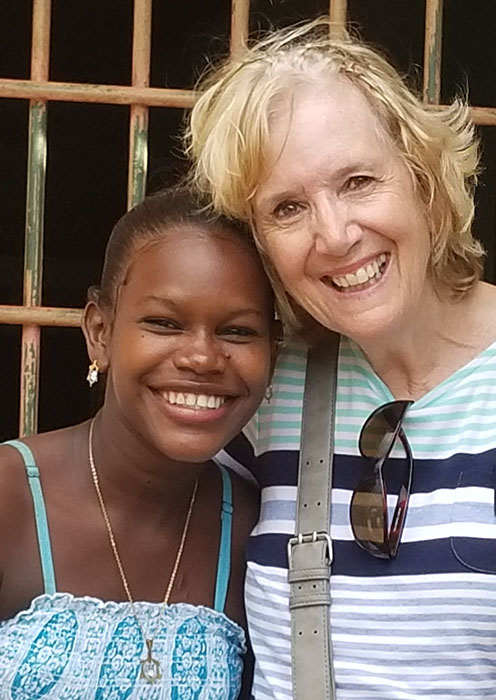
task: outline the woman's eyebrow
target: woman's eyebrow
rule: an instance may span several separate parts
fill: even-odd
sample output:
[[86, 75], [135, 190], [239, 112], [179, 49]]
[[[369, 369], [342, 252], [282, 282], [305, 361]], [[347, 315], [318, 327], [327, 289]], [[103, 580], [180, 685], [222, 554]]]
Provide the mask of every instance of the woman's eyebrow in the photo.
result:
[[[377, 165], [374, 161], [370, 159], [364, 160], [356, 160], [340, 167], [333, 171], [326, 173], [326, 176], [321, 178], [329, 183], [334, 180], [340, 180], [354, 173], [358, 173], [362, 171], [372, 171]], [[271, 209], [282, 201], [300, 196], [304, 188], [295, 186], [294, 188], [286, 188], [282, 190], [272, 192], [266, 195], [261, 195], [259, 199], [259, 205]]]

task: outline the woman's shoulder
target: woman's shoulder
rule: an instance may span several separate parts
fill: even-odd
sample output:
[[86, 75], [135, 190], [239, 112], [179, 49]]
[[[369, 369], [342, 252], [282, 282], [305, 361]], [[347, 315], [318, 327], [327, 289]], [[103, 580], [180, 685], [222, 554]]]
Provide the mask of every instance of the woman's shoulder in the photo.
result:
[[473, 300], [471, 324], [464, 324], [465, 328], [472, 326], [472, 332], [467, 330], [467, 334], [474, 344], [476, 352], [481, 352], [496, 342], [496, 286], [485, 282], [480, 282], [477, 287], [473, 296]]

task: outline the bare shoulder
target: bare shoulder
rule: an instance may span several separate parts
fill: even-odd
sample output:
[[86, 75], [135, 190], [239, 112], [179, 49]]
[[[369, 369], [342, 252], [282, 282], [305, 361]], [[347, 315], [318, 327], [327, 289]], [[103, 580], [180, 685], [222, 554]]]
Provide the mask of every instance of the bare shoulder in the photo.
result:
[[[11, 445], [2, 444], [0, 448], [0, 527], [7, 523], [13, 524], [26, 513], [24, 506], [28, 508], [30, 514], [32, 509], [31, 498], [29, 491], [25, 462], [20, 450]], [[62, 461], [64, 452], [72, 439], [72, 434], [78, 427], [73, 427], [23, 438], [20, 442], [26, 446], [32, 455], [34, 463], [40, 470], [54, 468]]]
[[[17, 539], [21, 537], [27, 524], [32, 517], [32, 501], [29, 489], [24, 460], [20, 452], [11, 445], [0, 445], [0, 572], [3, 580], [8, 554]], [[36, 444], [34, 437], [30, 442]]]
[[26, 470], [24, 460], [19, 450], [12, 446], [8, 445], [0, 445], [0, 523], [7, 522], [19, 515], [19, 506], [22, 501], [24, 496], [27, 496], [26, 485]]

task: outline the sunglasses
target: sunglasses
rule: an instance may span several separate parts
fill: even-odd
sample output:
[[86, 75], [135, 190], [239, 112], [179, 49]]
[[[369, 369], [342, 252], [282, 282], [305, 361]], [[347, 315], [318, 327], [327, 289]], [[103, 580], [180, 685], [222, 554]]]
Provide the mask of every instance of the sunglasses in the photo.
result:
[[[413, 401], [407, 400], [400, 400], [388, 403], [376, 409], [368, 418], [362, 428], [359, 439], [359, 449], [362, 456], [368, 459], [367, 469], [354, 491], [350, 502], [350, 519], [354, 538], [359, 546], [375, 557], [385, 559], [393, 559], [397, 553], [404, 525], [411, 488], [413, 461], [410, 445], [402, 429], [402, 424], [406, 411]], [[383, 466], [399, 437], [406, 454], [397, 500], [390, 527], [388, 517], [387, 492], [383, 474]]]

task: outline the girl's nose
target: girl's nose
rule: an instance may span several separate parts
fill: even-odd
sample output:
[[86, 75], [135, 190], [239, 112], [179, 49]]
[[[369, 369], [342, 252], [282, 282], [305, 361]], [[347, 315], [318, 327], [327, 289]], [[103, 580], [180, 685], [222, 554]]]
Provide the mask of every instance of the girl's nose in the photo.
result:
[[174, 358], [175, 364], [178, 369], [188, 370], [198, 374], [218, 373], [224, 371], [226, 360], [230, 359], [230, 354], [225, 351], [217, 339], [204, 336], [192, 338], [185, 334], [184, 341], [176, 351]]

